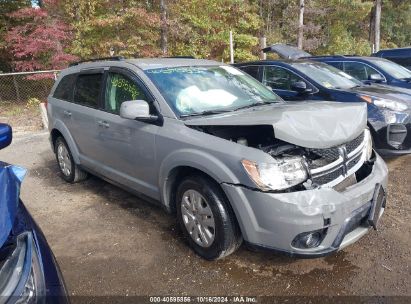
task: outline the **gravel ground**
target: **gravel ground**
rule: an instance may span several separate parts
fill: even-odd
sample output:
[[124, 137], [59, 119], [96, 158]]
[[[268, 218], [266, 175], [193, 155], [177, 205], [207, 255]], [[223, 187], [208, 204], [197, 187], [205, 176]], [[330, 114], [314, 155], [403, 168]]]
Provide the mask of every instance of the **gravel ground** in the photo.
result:
[[0, 104], [0, 122], [11, 124], [13, 131], [21, 133], [24, 132], [30, 132], [37, 131], [43, 129], [43, 125], [42, 122], [38, 103], [31, 104], [27, 103], [21, 103], [1, 101]]
[[41, 132], [28, 136], [17, 136], [10, 147], [0, 152], [0, 159], [26, 167], [30, 170], [22, 186], [22, 199], [44, 232], [59, 262], [70, 294], [87, 296], [106, 295], [240, 295], [261, 296], [265, 295], [288, 296], [300, 295], [311, 296], [325, 295], [400, 296], [409, 296], [401, 300], [411, 302], [411, 259], [409, 243], [411, 239], [411, 155], [388, 160], [390, 174], [388, 203], [378, 231], [372, 231], [358, 242], [342, 251], [328, 257], [308, 260], [301, 260], [265, 253], [252, 252], [243, 247], [236, 253], [220, 261], [208, 262], [196, 256], [187, 246], [173, 218], [158, 207], [150, 204], [96, 177], [92, 177], [80, 184], [67, 184], [59, 177], [58, 168], [48, 142], [48, 133]]

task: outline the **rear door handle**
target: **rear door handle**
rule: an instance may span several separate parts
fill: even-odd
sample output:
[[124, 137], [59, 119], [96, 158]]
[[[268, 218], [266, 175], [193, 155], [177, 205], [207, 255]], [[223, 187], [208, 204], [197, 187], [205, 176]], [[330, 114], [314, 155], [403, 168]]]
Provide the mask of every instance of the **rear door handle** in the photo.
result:
[[64, 116], [71, 117], [72, 115], [72, 113], [66, 110], [64, 111], [63, 112]]
[[105, 122], [107, 121], [100, 121], [102, 120], [98, 121], [98, 125], [106, 128], [109, 128], [109, 123]]

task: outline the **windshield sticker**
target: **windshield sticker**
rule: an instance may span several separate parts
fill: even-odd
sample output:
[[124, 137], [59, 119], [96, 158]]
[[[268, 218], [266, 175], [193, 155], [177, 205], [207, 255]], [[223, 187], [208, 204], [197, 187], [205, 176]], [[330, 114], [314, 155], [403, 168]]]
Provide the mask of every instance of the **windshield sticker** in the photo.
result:
[[227, 72], [233, 75], [239, 76], [239, 75], [241, 76], [245, 74], [243, 73], [239, 70], [230, 66], [221, 66], [219, 67], [223, 69]]

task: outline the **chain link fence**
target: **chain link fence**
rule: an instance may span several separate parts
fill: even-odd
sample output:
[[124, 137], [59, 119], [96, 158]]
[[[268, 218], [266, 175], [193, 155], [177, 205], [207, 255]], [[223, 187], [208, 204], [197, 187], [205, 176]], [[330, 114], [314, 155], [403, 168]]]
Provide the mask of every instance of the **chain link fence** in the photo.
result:
[[0, 74], [0, 104], [21, 103], [26, 103], [31, 99], [35, 99], [41, 102], [46, 101], [52, 87], [59, 71], [57, 70], [50, 70], [48, 71], [27, 72], [13, 73], [6, 73]]

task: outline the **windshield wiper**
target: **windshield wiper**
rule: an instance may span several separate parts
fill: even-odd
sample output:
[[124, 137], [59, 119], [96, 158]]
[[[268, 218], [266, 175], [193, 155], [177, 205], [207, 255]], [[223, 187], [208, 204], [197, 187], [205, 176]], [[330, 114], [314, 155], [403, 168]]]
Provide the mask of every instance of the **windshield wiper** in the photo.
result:
[[204, 116], [218, 114], [229, 112], [231, 111], [229, 110], [208, 110], [200, 112], [195, 112], [187, 114], [183, 114], [179, 116], [182, 118], [186, 117], [199, 116]]
[[263, 105], [272, 104], [275, 102], [256, 102], [258, 103], [253, 103], [239, 107], [234, 109], [233, 111], [236, 111], [244, 109], [251, 108]]

